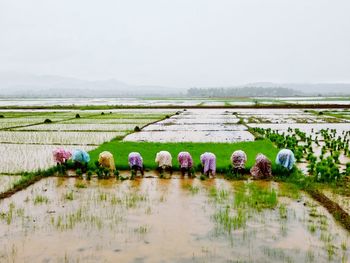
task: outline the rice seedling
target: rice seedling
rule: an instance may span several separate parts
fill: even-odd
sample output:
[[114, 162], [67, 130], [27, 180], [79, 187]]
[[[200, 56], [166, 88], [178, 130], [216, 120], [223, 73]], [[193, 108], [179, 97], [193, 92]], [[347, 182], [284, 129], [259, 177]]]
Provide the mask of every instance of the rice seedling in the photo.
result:
[[317, 228], [317, 226], [313, 223], [308, 225], [308, 230], [311, 232], [309, 233], [313, 233], [312, 234], [316, 232]]
[[75, 187], [78, 188], [87, 188], [87, 185], [85, 183], [77, 181], [75, 184]]
[[73, 191], [68, 191], [70, 192], [66, 192], [64, 195], [64, 199], [66, 200], [70, 200], [70, 201], [74, 200], [74, 195]]
[[134, 229], [134, 232], [139, 234], [142, 235], [143, 235], [149, 232], [149, 226], [147, 225], [144, 225], [140, 226]]
[[245, 228], [247, 220], [247, 215], [244, 209], [237, 209], [235, 214], [234, 215], [229, 206], [224, 207], [226, 208], [219, 209], [219, 211], [215, 213], [213, 217], [216, 222], [220, 226], [226, 231], [230, 233], [233, 229], [234, 230], [241, 228]]
[[7, 212], [1, 212], [0, 214], [0, 218], [3, 220], [5, 220], [7, 225], [10, 225], [12, 222], [15, 211], [15, 204], [10, 202], [9, 207]]
[[328, 255], [328, 259], [331, 260], [332, 260], [332, 259], [336, 252], [335, 253], [336, 248], [333, 244], [329, 243], [326, 244], [326, 248]]
[[347, 242], [346, 241], [342, 241], [341, 244], [341, 249], [345, 251], [347, 250]]
[[34, 201], [34, 205], [41, 204], [46, 204], [50, 201], [49, 200], [46, 196], [38, 195], [36, 197], [35, 195]]
[[122, 136], [126, 134], [125, 132], [114, 131], [102, 132], [88, 131], [90, 132], [78, 131], [79, 132], [66, 131], [62, 132], [52, 131], [48, 132], [44, 131], [0, 131], [0, 142], [3, 143], [28, 144], [39, 144], [72, 145], [98, 145], [104, 142], [109, 141], [118, 136]]
[[288, 212], [287, 208], [285, 204], [280, 204], [279, 207], [279, 214], [281, 219], [287, 219], [288, 213]]
[[260, 212], [262, 209], [270, 209], [276, 207], [278, 201], [276, 191], [273, 189], [265, 189], [259, 186], [253, 183], [246, 184], [236, 190], [235, 194], [234, 203], [235, 208], [245, 207], [252, 208]]
[[315, 261], [315, 256], [313, 251], [312, 250], [308, 250], [306, 256], [306, 262], [310, 262], [310, 263]]
[[53, 123], [55, 124], [45, 125], [38, 125], [27, 127], [18, 128], [17, 130], [36, 131], [67, 131], [65, 132], [72, 131], [90, 131], [94, 132], [101, 131], [132, 131], [136, 125], [132, 124], [97, 124], [93, 123], [85, 124], [73, 124]]
[[190, 184], [185, 184], [183, 187], [183, 188], [188, 190], [192, 195], [197, 194], [199, 191], [200, 190], [198, 186], [194, 186]]
[[230, 194], [228, 190], [224, 189], [219, 189], [219, 190], [215, 187], [213, 186], [209, 188], [209, 197], [213, 198], [216, 203], [223, 203], [229, 200]]

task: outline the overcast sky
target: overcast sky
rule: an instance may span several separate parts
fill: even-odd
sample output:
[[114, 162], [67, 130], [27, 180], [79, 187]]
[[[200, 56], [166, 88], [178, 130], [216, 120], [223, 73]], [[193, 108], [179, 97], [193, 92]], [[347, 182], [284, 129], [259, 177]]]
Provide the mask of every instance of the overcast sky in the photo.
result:
[[286, 82], [350, 82], [350, 0], [344, 0], [122, 0], [94, 0], [0, 0], [0, 71], [9, 71], [67, 76], [91, 80], [113, 78], [132, 84], [150, 84], [177, 87], [233, 85], [261, 81]]

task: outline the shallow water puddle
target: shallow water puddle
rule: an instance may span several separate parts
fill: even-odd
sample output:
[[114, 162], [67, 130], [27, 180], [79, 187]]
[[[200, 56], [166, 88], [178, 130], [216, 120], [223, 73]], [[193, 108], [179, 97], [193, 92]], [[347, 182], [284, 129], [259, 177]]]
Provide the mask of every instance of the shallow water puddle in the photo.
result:
[[138, 179], [134, 181], [94, 180], [89, 182], [73, 178], [46, 178], [0, 203], [0, 231], [2, 235], [0, 242], [0, 262], [207, 262], [230, 262], [234, 261], [263, 262], [329, 262], [340, 262], [349, 258], [348, 233], [335, 223], [326, 210], [319, 206], [308, 197], [292, 188], [275, 183], [265, 182], [231, 182], [221, 179], [202, 181], [195, 179], [177, 179], [163, 180], [155, 178]]

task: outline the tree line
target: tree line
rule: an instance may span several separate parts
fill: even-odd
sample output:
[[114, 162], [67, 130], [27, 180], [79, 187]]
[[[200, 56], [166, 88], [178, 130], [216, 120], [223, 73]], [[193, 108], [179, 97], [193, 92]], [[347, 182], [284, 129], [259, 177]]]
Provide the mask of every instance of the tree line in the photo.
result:
[[267, 97], [294, 96], [298, 96], [302, 95], [302, 93], [293, 89], [288, 88], [276, 87], [242, 87], [240, 88], [191, 88], [187, 90], [187, 96], [194, 97]]

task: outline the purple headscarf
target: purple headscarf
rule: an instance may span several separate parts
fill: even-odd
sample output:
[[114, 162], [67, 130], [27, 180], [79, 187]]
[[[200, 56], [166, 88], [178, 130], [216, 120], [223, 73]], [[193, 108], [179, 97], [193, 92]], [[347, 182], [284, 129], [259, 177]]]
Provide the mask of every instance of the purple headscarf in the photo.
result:
[[192, 168], [193, 164], [193, 160], [192, 157], [189, 152], [180, 152], [178, 155], [178, 160], [181, 168]]
[[210, 169], [213, 175], [215, 175], [216, 171], [216, 157], [213, 153], [209, 152], [205, 152], [200, 156], [200, 160], [204, 168], [203, 171], [205, 175]]
[[246, 160], [247, 162], [247, 157], [244, 151], [240, 150], [238, 150], [234, 152], [233, 153], [231, 156], [231, 162], [234, 168], [243, 169], [245, 168]]
[[139, 154], [141, 153], [135, 152], [131, 152], [128, 157], [129, 166], [131, 167], [136, 166], [142, 168], [143, 166], [143, 159], [141, 155]]

